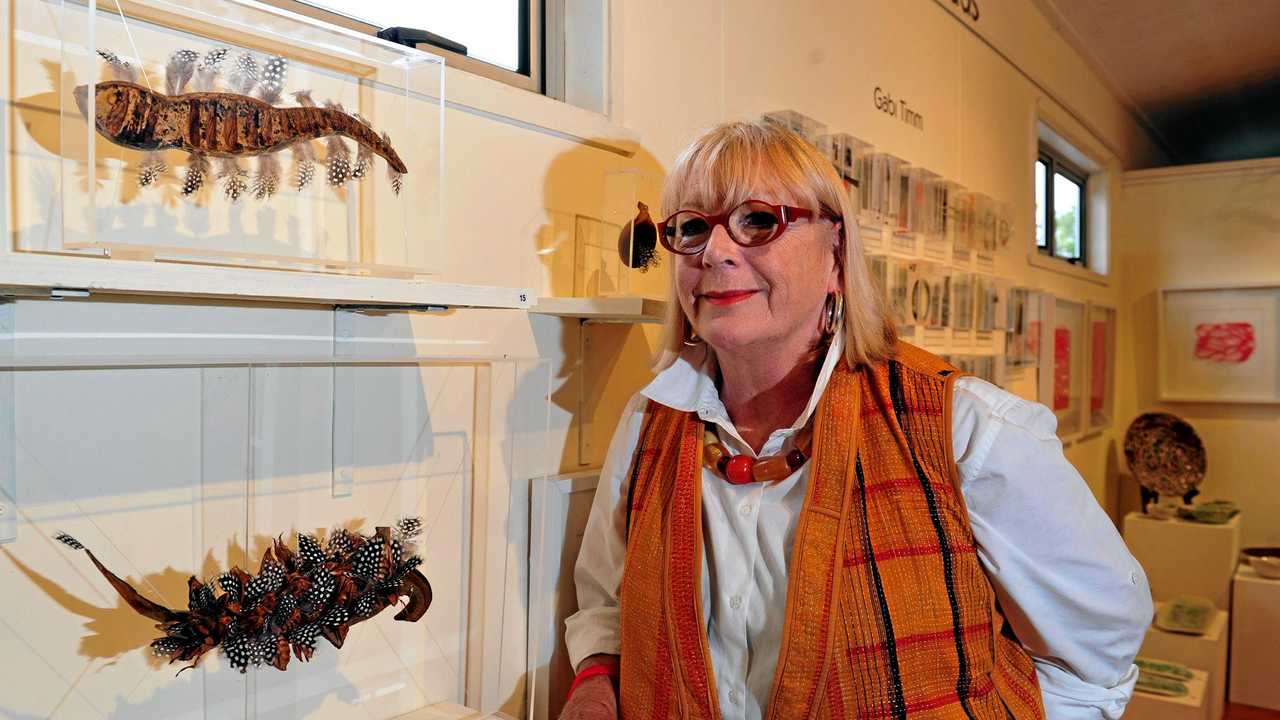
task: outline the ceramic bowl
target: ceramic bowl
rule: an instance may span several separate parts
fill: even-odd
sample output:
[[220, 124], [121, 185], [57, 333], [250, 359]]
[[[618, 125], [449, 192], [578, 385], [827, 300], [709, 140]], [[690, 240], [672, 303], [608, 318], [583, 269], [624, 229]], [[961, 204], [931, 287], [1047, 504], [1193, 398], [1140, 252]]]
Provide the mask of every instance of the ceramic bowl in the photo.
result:
[[1257, 547], [1245, 548], [1242, 552], [1249, 560], [1250, 565], [1261, 576], [1272, 579], [1280, 579], [1280, 547]]
[[1206, 469], [1206, 458], [1203, 443], [1191, 425], [1176, 416], [1166, 413], [1145, 413], [1134, 420], [1126, 432], [1124, 442], [1124, 453], [1131, 471], [1141, 485], [1164, 496], [1184, 496], [1204, 480]]

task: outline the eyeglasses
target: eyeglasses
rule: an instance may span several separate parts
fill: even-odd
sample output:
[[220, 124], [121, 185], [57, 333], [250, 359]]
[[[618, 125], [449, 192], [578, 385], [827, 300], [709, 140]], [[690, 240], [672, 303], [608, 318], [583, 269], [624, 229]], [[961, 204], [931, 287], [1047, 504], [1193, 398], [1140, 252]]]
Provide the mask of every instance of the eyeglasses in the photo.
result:
[[802, 208], [772, 204], [757, 200], [746, 200], [727, 213], [716, 215], [707, 215], [694, 210], [681, 210], [661, 221], [659, 237], [664, 247], [675, 254], [694, 255], [701, 253], [708, 243], [715, 225], [723, 225], [734, 242], [743, 247], [758, 247], [775, 240], [785, 232], [789, 224], [799, 219], [811, 219], [814, 215], [813, 211]]

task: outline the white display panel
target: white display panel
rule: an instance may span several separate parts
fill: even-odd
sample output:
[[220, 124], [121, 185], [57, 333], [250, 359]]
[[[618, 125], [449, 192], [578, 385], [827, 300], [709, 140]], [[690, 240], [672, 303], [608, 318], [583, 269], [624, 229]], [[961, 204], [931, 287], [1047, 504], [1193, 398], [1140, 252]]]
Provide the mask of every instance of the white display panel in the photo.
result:
[[[53, 712], [127, 718], [236, 717], [393, 717], [442, 703], [480, 703], [478, 676], [491, 683], [524, 671], [507, 672], [500, 639], [484, 636], [489, 624], [522, 634], [527, 577], [507, 571], [527, 552], [519, 509], [528, 506], [527, 479], [544, 470], [549, 374], [544, 361], [418, 354], [409, 316], [324, 312], [254, 308], [226, 312], [202, 333], [191, 333], [186, 317], [141, 308], [128, 314], [134, 326], [115, 333], [85, 332], [112, 310], [101, 304], [22, 302], [16, 307], [16, 328], [32, 339], [11, 344], [0, 377], [13, 388], [0, 429], [11, 429], [13, 487], [4, 500], [17, 525], [0, 552], [0, 654], [29, 658], [0, 679], [0, 715], [44, 717]], [[214, 652], [187, 673], [154, 659], [146, 645], [160, 635], [153, 622], [130, 610], [84, 556], [51, 540], [59, 530], [72, 534], [145, 596], [178, 611], [187, 609], [187, 576], [207, 579], [234, 564], [255, 573], [263, 551], [276, 536], [295, 546], [294, 533], [323, 534], [337, 526], [368, 533], [403, 516], [420, 516], [426, 525], [418, 550], [435, 599], [419, 623], [396, 622], [393, 609], [353, 626], [342, 650], [322, 642], [309, 664], [293, 659], [285, 672], [262, 666], [240, 675]], [[217, 316], [192, 307], [194, 325]]]

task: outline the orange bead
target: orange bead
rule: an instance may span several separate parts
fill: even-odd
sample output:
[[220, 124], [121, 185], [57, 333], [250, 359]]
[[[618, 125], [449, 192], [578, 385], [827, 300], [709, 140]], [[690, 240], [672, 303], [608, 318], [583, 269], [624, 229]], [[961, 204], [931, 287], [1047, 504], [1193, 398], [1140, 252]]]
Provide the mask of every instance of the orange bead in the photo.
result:
[[731, 458], [726, 465], [725, 472], [726, 479], [733, 484], [745, 484], [753, 481], [754, 476], [752, 471], [755, 463], [753, 459], [745, 455], [738, 455]]
[[785, 457], [780, 455], [774, 455], [758, 460], [752, 468], [754, 479], [761, 482], [769, 482], [784, 479], [790, 475], [792, 471], [787, 462]]
[[704, 455], [703, 459], [705, 466], [714, 470], [718, 469], [721, 458], [728, 454], [725, 448], [719, 442], [712, 442], [704, 444]]

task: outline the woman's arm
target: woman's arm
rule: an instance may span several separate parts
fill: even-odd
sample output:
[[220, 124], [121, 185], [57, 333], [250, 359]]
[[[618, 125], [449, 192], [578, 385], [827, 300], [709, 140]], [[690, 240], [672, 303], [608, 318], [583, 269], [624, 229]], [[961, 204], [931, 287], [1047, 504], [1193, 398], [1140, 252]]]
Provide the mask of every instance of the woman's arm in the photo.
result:
[[632, 460], [643, 422], [647, 399], [637, 393], [628, 403], [616, 429], [603, 465], [575, 569], [575, 579], [579, 610], [566, 620], [566, 644], [573, 667], [579, 672], [586, 657], [599, 654], [616, 655], [620, 652], [618, 594], [625, 555], [625, 530], [627, 493]]
[[1011, 625], [1035, 662], [1048, 717], [1057, 720], [1080, 718], [1119, 718], [1131, 694], [1138, 673], [1132, 663], [1152, 617], [1152, 601], [1145, 574], [1075, 468], [1066, 460], [1056, 433], [1056, 418], [1048, 408], [1024, 400], [980, 380], [965, 378], [957, 382], [953, 412], [953, 437], [962, 490], [981, 559]]

